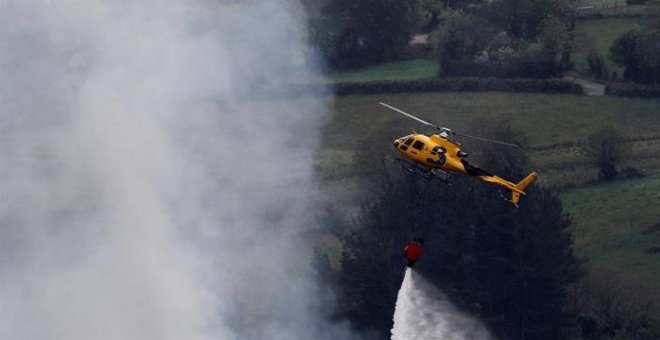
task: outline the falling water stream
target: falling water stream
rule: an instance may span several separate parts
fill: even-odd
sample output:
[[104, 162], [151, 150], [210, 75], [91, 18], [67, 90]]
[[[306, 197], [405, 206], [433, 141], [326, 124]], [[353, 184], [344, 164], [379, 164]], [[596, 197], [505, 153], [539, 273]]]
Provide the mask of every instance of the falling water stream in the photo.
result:
[[394, 316], [394, 323], [391, 333], [391, 340], [408, 340], [412, 339], [439, 340], [480, 340], [491, 339], [489, 333], [481, 324], [457, 310], [443, 293], [428, 282], [411, 268], [407, 268], [397, 299]]

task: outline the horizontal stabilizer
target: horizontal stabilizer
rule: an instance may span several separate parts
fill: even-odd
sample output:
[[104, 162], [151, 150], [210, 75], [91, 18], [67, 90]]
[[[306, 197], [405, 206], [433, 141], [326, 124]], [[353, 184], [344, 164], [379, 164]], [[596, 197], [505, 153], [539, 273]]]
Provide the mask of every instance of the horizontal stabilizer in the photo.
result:
[[524, 195], [524, 191], [527, 186], [528, 186], [536, 179], [538, 175], [536, 172], [532, 172], [527, 176], [515, 185], [514, 188], [517, 190], [511, 190], [511, 201], [512, 203], [517, 205], [520, 199], [522, 193]]

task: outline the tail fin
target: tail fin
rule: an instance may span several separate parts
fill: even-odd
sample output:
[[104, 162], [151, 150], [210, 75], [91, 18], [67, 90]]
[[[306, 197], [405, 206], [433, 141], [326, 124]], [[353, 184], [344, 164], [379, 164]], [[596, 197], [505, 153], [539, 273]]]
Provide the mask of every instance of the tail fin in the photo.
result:
[[524, 194], [524, 189], [534, 181], [538, 175], [536, 172], [532, 172], [527, 176], [515, 185], [515, 189], [517, 189], [517, 191], [512, 190], [511, 193], [512, 194], [511, 198], [511, 202], [516, 205], [519, 202], [521, 194]]

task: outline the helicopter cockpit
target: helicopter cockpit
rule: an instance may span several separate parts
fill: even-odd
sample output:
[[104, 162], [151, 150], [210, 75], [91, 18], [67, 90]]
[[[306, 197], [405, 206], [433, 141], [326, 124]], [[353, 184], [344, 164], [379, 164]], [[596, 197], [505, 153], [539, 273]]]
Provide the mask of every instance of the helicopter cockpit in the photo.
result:
[[411, 144], [415, 141], [413, 135], [408, 135], [403, 137], [402, 137], [395, 140], [394, 143], [395, 148], [398, 148], [404, 151], [406, 151]]

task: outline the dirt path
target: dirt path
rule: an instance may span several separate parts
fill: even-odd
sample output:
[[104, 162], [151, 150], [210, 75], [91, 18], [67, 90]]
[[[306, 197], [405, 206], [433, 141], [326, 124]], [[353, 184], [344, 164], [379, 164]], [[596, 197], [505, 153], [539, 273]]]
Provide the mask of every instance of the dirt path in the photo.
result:
[[565, 77], [566, 80], [572, 81], [581, 85], [587, 95], [594, 96], [600, 96], [604, 95], [605, 91], [605, 85], [599, 84], [592, 81], [581, 78], [573, 77]]

